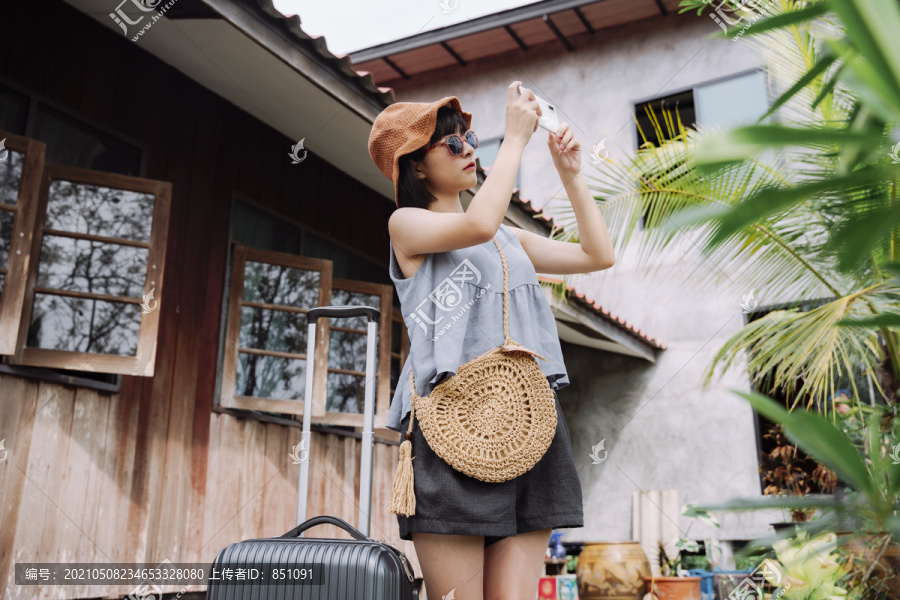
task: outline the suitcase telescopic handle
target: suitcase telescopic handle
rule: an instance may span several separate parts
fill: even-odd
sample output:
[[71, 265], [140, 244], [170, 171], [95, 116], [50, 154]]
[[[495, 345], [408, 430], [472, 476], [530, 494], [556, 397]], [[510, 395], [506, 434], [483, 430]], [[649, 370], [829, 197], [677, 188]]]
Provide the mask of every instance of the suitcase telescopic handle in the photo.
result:
[[372, 541], [365, 535], [345, 521], [339, 518], [331, 516], [324, 515], [312, 518], [279, 537], [288, 539], [298, 537], [300, 533], [315, 526], [325, 524], [330, 524], [345, 530], [354, 538], [359, 541]]
[[372, 307], [364, 306], [330, 306], [326, 307], [318, 307], [309, 309], [306, 314], [309, 322], [317, 322], [319, 318], [333, 317], [338, 318], [343, 318], [363, 316], [367, 317], [369, 322], [379, 322], [381, 314], [380, 311]]

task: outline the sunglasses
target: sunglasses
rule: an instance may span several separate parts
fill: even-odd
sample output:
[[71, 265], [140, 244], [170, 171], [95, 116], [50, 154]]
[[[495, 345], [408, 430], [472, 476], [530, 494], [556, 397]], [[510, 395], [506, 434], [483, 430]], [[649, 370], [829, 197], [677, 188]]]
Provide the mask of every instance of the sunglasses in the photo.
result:
[[[426, 152], [439, 145], [446, 144], [449, 151], [453, 156], [458, 156], [462, 154], [463, 150], [463, 141], [459, 135], [454, 134], [426, 147]], [[464, 135], [465, 141], [474, 149], [478, 149], [478, 140], [474, 130], [468, 130]]]

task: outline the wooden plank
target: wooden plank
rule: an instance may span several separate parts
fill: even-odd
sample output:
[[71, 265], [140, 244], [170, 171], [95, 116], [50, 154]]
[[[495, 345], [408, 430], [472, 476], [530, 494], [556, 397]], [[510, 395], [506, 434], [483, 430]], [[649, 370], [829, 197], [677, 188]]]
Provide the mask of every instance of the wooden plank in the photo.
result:
[[[135, 430], [137, 412], [130, 410], [134, 391], [133, 377], [124, 377], [119, 393], [107, 397], [109, 416], [104, 434], [103, 455], [98, 464], [101, 471], [101, 478], [95, 484], [100, 498], [95, 503], [97, 516], [93, 537], [100, 549], [114, 562], [122, 563], [123, 546], [119, 532], [124, 531], [124, 524], [121, 514], [127, 515], [129, 495], [125, 492], [130, 489], [129, 480], [132, 463], [128, 461], [127, 449], [131, 440], [133, 444], [134, 438], [130, 435]], [[98, 590], [93, 594], [119, 592], [124, 596], [131, 592], [122, 586], [108, 586]]]
[[[93, 562], [110, 563], [112, 559], [99, 550], [92, 535], [96, 524], [98, 496], [97, 465], [99, 460], [108, 419], [108, 406], [104, 398], [100, 398], [96, 390], [76, 389], [74, 397], [73, 417], [70, 435], [68, 456], [64, 466], [63, 491], [59, 500], [59, 510], [63, 512], [62, 527], [55, 532], [56, 542], [53, 548], [54, 560], [60, 562]], [[72, 587], [71, 591], [67, 590], [72, 596], [86, 597], [94, 594], [96, 589], [105, 586], [83, 585]]]
[[[205, 179], [212, 182], [212, 202], [216, 205], [209, 218], [210, 237], [208, 244], [210, 251], [205, 268], [207, 275], [204, 279], [204, 308], [199, 318], [199, 348], [196, 353], [197, 368], [193, 418], [191, 473], [191, 492], [188, 515], [186, 546], [191, 549], [193, 562], [203, 562], [202, 558], [204, 539], [208, 475], [208, 457], [211, 451], [210, 440], [217, 372], [220, 342], [219, 335], [222, 301], [222, 292], [225, 285], [225, 269], [230, 241], [228, 200], [231, 194], [238, 153], [217, 151], [229, 145], [232, 133], [228, 128], [217, 127], [211, 139], [216, 159], [211, 166], [212, 172], [207, 174]], [[217, 122], [226, 122], [234, 107], [221, 102], [211, 103], [210, 112]]]
[[262, 492], [262, 520], [259, 533], [268, 537], [282, 534], [280, 521], [284, 505], [284, 498], [281, 492], [280, 482], [284, 480], [284, 472], [291, 461], [287, 456], [290, 448], [287, 444], [287, 427], [267, 423], [264, 429], [265, 437], [264, 459], [261, 471], [265, 486]]
[[[27, 484], [25, 475], [33, 437], [33, 421], [38, 404], [38, 386], [21, 378], [0, 375], [0, 389], [5, 390], [0, 396], [0, 414], [5, 415], [0, 421], [0, 439], [4, 439], [7, 454], [0, 469], [0, 589], [14, 589], [14, 568], [17, 528], [21, 518], [29, 516], [36, 517], [33, 506], [24, 505], [24, 489]], [[25, 521], [33, 524], [39, 521]]]
[[263, 477], [263, 468], [265, 436], [264, 429], [267, 424], [251, 419], [241, 421], [244, 435], [239, 472], [234, 475], [240, 478], [241, 492], [241, 500], [236, 519], [239, 525], [239, 532], [240, 540], [255, 537], [262, 527], [262, 495], [265, 485]]
[[[74, 407], [74, 391], [54, 384], [41, 383], [38, 393], [38, 411], [33, 423], [33, 437], [41, 442], [32, 446], [26, 471], [29, 480], [23, 498], [25, 505], [17, 534], [21, 544], [16, 551], [16, 562], [57, 562], [59, 558], [59, 534], [69, 521], [59, 508], [69, 454]], [[43, 526], [39, 535], [34, 531], [37, 522]]]
[[198, 549], [197, 561], [208, 563], [213, 561], [218, 550], [218, 545], [214, 542], [215, 536], [222, 524], [220, 517], [222, 501], [221, 496], [223, 467], [222, 458], [222, 432], [224, 425], [224, 421], [233, 417], [219, 413], [212, 413], [210, 417], [209, 448], [207, 455], [207, 479], [205, 489], [205, 495], [202, 537], [201, 545]]
[[[193, 421], [198, 365], [195, 359], [201, 342], [195, 327], [179, 327], [175, 341], [175, 360], [172, 371], [170, 410], [178, 419], [171, 419], [167, 437], [167, 449], [164, 468], [167, 475], [161, 485], [163, 497], [169, 499], [166, 510], [161, 515], [159, 545], [172, 561], [181, 561], [186, 548], [187, 520], [191, 498], [189, 476], [191, 470]], [[209, 250], [208, 229], [205, 225], [214, 209], [207, 178], [213, 174], [214, 150], [209, 143], [219, 125], [213, 114], [198, 110], [195, 125], [187, 130], [190, 135], [188, 149], [194, 157], [190, 174], [190, 187], [184, 190], [183, 199], [190, 198], [187, 215], [188, 228], [195, 233], [184, 242], [184, 257], [179, 260], [179, 318], [198, 323], [204, 310], [203, 288], [197, 286], [195, 273], [204, 271]]]

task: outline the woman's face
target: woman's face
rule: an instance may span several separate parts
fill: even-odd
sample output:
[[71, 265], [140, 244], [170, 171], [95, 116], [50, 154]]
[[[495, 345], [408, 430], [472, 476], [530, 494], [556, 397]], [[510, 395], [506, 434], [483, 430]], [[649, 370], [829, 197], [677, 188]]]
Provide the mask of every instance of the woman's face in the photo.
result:
[[[427, 152], [424, 159], [420, 164], [417, 176], [424, 181], [427, 190], [436, 195], [442, 193], [454, 195], [471, 188], [477, 183], [476, 170], [474, 164], [474, 149], [463, 138], [463, 151], [459, 156], [453, 156], [450, 152], [446, 143], [435, 146]], [[458, 129], [456, 133], [462, 138], [464, 131]]]

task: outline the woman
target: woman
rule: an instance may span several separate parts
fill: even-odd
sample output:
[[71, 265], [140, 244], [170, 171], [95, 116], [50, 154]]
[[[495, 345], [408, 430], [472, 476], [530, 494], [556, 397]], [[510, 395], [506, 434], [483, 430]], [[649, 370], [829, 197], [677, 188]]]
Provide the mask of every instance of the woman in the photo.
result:
[[[509, 298], [508, 323], [510, 338], [548, 358], [540, 364], [554, 391], [568, 384], [552, 312], [536, 278], [536, 273], [584, 273], [610, 268], [615, 259], [607, 227], [580, 173], [581, 147], [565, 122], [555, 135], [548, 132], [547, 145], [578, 220], [581, 245], [552, 240], [503, 224], [523, 150], [537, 128], [540, 109], [531, 90], [524, 88], [517, 99], [518, 80], [508, 87], [505, 136], [488, 176], [465, 211], [458, 195], [477, 184], [474, 160], [477, 138], [469, 128], [472, 114], [462, 110], [456, 96], [431, 103], [394, 103], [377, 117], [369, 141], [370, 156], [382, 172], [394, 183], [398, 208], [389, 219], [391, 272], [410, 334], [411, 349], [392, 403], [387, 427], [406, 433], [410, 424], [409, 369], [413, 370], [418, 395], [425, 395], [460, 364], [503, 342], [503, 269], [495, 238], [507, 261]], [[401, 538], [414, 542], [430, 600], [534, 599], [552, 528], [583, 526], [582, 490], [575, 468], [569, 433], [557, 399], [557, 427], [554, 439], [541, 459], [525, 474], [502, 483], [484, 482], [455, 470], [432, 451], [417, 426], [407, 437], [412, 444], [415, 513], [397, 515]]]

